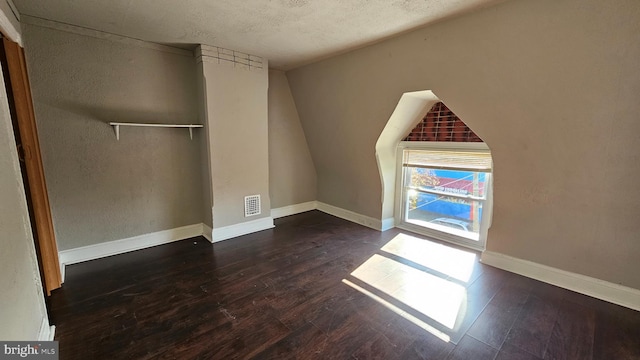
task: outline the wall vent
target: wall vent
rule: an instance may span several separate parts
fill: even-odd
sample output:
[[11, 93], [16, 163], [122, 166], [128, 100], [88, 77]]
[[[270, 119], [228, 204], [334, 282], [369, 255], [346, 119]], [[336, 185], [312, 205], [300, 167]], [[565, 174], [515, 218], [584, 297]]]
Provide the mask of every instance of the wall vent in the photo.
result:
[[261, 212], [261, 206], [260, 195], [249, 195], [251, 196], [246, 196], [244, 197], [245, 209], [245, 217], [253, 216], [255, 215], [259, 215]]

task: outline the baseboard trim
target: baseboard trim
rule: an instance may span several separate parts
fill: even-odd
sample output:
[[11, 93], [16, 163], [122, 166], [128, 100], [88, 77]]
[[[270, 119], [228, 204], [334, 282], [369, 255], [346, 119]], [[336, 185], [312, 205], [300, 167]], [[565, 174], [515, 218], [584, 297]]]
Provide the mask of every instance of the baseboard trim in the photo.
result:
[[318, 210], [337, 217], [371, 228], [379, 231], [383, 231], [383, 225], [381, 220], [370, 217], [365, 215], [359, 214], [349, 210], [344, 209], [331, 205], [321, 202], [317, 202], [317, 208]]
[[486, 264], [544, 282], [577, 292], [612, 303], [636, 310], [640, 310], [640, 290], [635, 289], [617, 284], [551, 267], [502, 254], [489, 251], [482, 252], [481, 261]]
[[202, 226], [202, 236], [206, 238], [209, 242], [213, 243], [213, 236], [212, 238], [213, 229], [207, 225], [203, 223]]
[[293, 215], [304, 212], [314, 210], [317, 208], [317, 203], [318, 202], [314, 201], [307, 202], [285, 206], [283, 207], [271, 209], [271, 217], [275, 219], [287, 216]]
[[380, 231], [385, 231], [395, 227], [395, 218], [389, 218], [381, 220], [367, 216], [318, 201], [311, 201], [303, 203], [297, 204], [271, 209], [271, 217], [275, 219], [317, 209], [318, 210], [331, 215]]
[[213, 243], [229, 239], [248, 234], [269, 229], [274, 228], [273, 217], [265, 217], [255, 220], [241, 223], [218, 228], [213, 227], [212, 234], [212, 238], [211, 242]]
[[178, 228], [156, 232], [119, 240], [112, 241], [61, 251], [59, 253], [59, 259], [62, 277], [62, 281], [64, 282], [67, 265], [83, 262], [165, 244], [198, 236], [202, 236], [212, 243], [272, 228], [274, 227], [272, 216], [251, 221], [214, 229], [203, 223], [185, 226]]
[[395, 223], [394, 218], [384, 219], [383, 221], [324, 203], [316, 201], [301, 203], [270, 210], [272, 216], [232, 225], [213, 229], [204, 223], [190, 225], [181, 227], [103, 243], [65, 250], [59, 252], [59, 260], [61, 268], [62, 280], [64, 282], [67, 265], [93, 260], [178, 241], [197, 236], [202, 236], [212, 243], [221, 241], [264, 230], [270, 229], [274, 227], [273, 219], [317, 209], [328, 214], [380, 231], [384, 231], [394, 227]]
[[[189, 238], [203, 235], [203, 225], [201, 223], [137, 236], [119, 240], [112, 241], [61, 251], [59, 253], [59, 259], [61, 267], [68, 265], [124, 253], [164, 244]], [[64, 268], [62, 272], [64, 275]]]
[[55, 334], [55, 326], [50, 325], [47, 317], [46, 316], [42, 319], [41, 326], [38, 336], [38, 341], [53, 341]]
[[61, 283], [64, 283], [65, 279], [66, 271], [66, 267], [64, 263], [60, 262], [59, 263], [61, 274]]
[[395, 227], [395, 218], [393, 217], [389, 218], [387, 218], [382, 220], [381, 225], [381, 231], [386, 231]]

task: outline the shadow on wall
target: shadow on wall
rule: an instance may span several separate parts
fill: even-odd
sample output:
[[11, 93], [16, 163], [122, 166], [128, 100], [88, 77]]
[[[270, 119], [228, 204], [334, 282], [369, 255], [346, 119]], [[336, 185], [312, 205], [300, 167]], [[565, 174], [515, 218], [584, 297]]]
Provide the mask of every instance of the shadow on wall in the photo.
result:
[[77, 102], [61, 100], [54, 100], [45, 104], [63, 111], [72, 113], [79, 116], [83, 119], [92, 119], [107, 124], [111, 122], [153, 123], [198, 123], [197, 119], [185, 119], [185, 115], [177, 112], [172, 112], [152, 110], [142, 110], [138, 107], [132, 108], [128, 108], [120, 106], [114, 107], [103, 107]]
[[382, 132], [376, 143], [376, 158], [381, 179], [382, 187], [382, 218], [383, 224], [394, 224], [394, 210], [396, 203], [395, 195], [396, 193], [396, 169], [397, 163], [396, 150], [399, 143], [422, 119], [424, 115], [433, 105], [441, 100], [430, 89], [425, 91], [409, 92], [403, 94], [390, 118]]

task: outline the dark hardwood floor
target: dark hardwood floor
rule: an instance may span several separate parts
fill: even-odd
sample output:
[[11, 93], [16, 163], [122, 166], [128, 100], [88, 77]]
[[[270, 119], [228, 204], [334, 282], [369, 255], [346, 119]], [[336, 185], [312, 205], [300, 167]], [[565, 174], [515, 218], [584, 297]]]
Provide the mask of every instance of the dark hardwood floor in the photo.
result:
[[62, 288], [53, 292], [49, 304], [62, 359], [424, 359], [495, 359], [506, 360], [529, 359], [640, 359], [640, 313], [481, 264], [477, 253], [437, 242], [395, 229], [382, 233], [315, 211], [276, 220], [276, 228], [211, 245], [205, 238], [196, 238], [66, 267], [66, 280]]

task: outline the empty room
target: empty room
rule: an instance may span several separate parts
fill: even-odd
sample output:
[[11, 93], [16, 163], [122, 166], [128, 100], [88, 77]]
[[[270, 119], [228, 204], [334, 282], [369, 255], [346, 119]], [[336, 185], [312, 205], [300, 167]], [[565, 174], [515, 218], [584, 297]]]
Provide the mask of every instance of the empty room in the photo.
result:
[[581, 359], [640, 359], [640, 189], [637, 185], [640, 145], [640, 2], [633, 0], [502, 0], [310, 1], [306, 0], [194, 1], [5, 0], [0, 2], [1, 60], [0, 120], [0, 356], [72, 359]]

